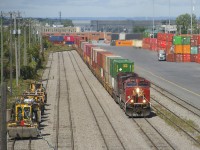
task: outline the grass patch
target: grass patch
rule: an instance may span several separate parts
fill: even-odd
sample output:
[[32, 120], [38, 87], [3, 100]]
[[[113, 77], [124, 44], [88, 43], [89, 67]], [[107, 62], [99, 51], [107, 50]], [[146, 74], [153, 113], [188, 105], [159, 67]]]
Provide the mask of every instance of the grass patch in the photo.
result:
[[[200, 142], [200, 135], [198, 136], [195, 135], [197, 134], [197, 131], [196, 130], [191, 127], [193, 127], [197, 129], [198, 129], [198, 125], [194, 123], [194, 121], [186, 119], [187, 118], [179, 118], [177, 117], [173, 114], [164, 108], [159, 105], [155, 105], [153, 106], [157, 109], [154, 109], [154, 110], [158, 116], [164, 120], [167, 124], [171, 126], [175, 129], [180, 132], [181, 130], [175, 125], [177, 125], [183, 129], [187, 132], [188, 132], [194, 135], [199, 142]], [[166, 115], [167, 117], [167, 118], [165, 117]], [[168, 118], [170, 119], [167, 119]]]

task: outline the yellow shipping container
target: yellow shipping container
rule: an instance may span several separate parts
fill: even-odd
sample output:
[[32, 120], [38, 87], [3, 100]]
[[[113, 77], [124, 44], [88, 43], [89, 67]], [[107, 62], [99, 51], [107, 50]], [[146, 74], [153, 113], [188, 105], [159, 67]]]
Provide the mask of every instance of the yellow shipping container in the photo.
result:
[[174, 53], [179, 54], [177, 53], [181, 53], [182, 55], [183, 47], [182, 45], [174, 45]]
[[190, 50], [191, 46], [189, 45], [183, 45], [183, 49], [182, 53], [185, 54], [190, 54]]
[[133, 46], [133, 40], [117, 40], [116, 42], [116, 46]]

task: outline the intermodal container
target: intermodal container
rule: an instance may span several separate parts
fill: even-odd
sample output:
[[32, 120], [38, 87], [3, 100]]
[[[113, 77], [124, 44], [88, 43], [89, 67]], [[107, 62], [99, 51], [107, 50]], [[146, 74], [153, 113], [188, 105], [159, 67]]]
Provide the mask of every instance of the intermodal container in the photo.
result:
[[176, 45], [182, 45], [182, 37], [180, 36], [174, 36], [173, 39], [173, 44]]
[[114, 58], [113, 57], [109, 58], [109, 67], [110, 67], [109, 71], [110, 69], [109, 74], [109, 84], [112, 85], [113, 89], [114, 87], [114, 77], [112, 77], [112, 72], [113, 74], [114, 65], [113, 67], [114, 63], [112, 63], [116, 60], [128, 60], [126, 59], [121, 58], [123, 57], [118, 57]]
[[175, 54], [182, 53], [183, 46], [181, 45], [174, 45], [174, 52]]
[[120, 33], [119, 36], [119, 40], [125, 40], [125, 37], [126, 33]]
[[196, 63], [200, 63], [200, 54], [197, 54]]
[[198, 40], [194, 39], [191, 39], [190, 44], [193, 48], [194, 47], [198, 46]]
[[191, 54], [190, 57], [190, 61], [192, 62], [196, 62], [197, 56], [197, 54]]
[[200, 44], [198, 47], [198, 54], [200, 54]]
[[175, 62], [175, 56], [174, 55], [176, 54], [167, 54], [166, 61], [169, 62]]
[[183, 57], [182, 60], [184, 62], [190, 62], [191, 61], [190, 56], [190, 54], [183, 54], [182, 57]]
[[134, 47], [141, 48], [142, 48], [142, 40], [134, 40]]
[[98, 52], [97, 53], [97, 63], [99, 67], [103, 68], [104, 64], [104, 63], [103, 60], [104, 62], [103, 58], [105, 54], [111, 54], [112, 56], [113, 53], [106, 51], [100, 51]]
[[167, 34], [166, 41], [171, 42], [173, 41], [173, 38], [174, 34], [169, 34], [171, 33]]
[[129, 60], [124, 60], [121, 59], [113, 61], [113, 73], [112, 71], [111, 76], [115, 78], [119, 72], [134, 72], [134, 63]]
[[95, 68], [97, 64], [97, 53], [101, 51], [106, 51], [104, 49], [94, 48], [93, 49], [93, 61], [94, 63], [93, 64]]
[[190, 45], [190, 37], [188, 36], [186, 37], [182, 37], [182, 44], [185, 45]]
[[74, 42], [74, 36], [64, 36], [65, 43], [66, 42]]
[[191, 49], [190, 51], [191, 47], [190, 45], [183, 45], [182, 53], [185, 54], [190, 54], [190, 53]]
[[181, 54], [174, 54], [175, 58], [175, 61], [178, 62], [183, 62], [183, 55]]
[[73, 45], [75, 43], [72, 41], [68, 41], [64, 43], [67, 45]]
[[191, 47], [191, 54], [198, 54], [198, 47]]
[[112, 53], [104, 53], [103, 56], [103, 62], [102, 66], [103, 64], [103, 69], [107, 72], [108, 72], [107, 67], [107, 57], [114, 56], [116, 56]]
[[117, 40], [116, 42], [116, 46], [133, 46], [133, 40]]

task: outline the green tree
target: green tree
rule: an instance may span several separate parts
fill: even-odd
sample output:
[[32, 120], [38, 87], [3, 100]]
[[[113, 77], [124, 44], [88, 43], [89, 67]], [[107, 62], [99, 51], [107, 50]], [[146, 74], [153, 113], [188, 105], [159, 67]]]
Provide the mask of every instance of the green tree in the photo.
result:
[[74, 26], [72, 22], [72, 20], [62, 20], [62, 23], [64, 26], [65, 27], [71, 26], [72, 28]]
[[[177, 30], [178, 30], [180, 34], [185, 34], [190, 33], [191, 29], [191, 15], [187, 13], [185, 14], [183, 14], [177, 17], [176, 20]], [[192, 27], [193, 33], [196, 33], [197, 31], [197, 22], [196, 15], [193, 14], [192, 16], [192, 20], [193, 24], [192, 22]]]
[[135, 26], [133, 29], [133, 33], [143, 33], [145, 31], [145, 27], [141, 26]]

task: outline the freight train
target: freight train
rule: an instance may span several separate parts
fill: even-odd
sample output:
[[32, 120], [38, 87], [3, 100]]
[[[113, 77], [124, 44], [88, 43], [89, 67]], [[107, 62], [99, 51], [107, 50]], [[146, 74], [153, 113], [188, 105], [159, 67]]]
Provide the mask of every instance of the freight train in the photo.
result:
[[87, 65], [100, 82], [105, 88], [119, 106], [124, 110], [125, 114], [129, 117], [133, 117], [137, 116], [146, 117], [151, 114], [150, 91], [150, 82], [144, 78], [140, 77], [138, 74], [134, 73], [134, 62], [116, 55], [86, 41], [82, 40], [82, 38], [78, 36], [74, 38], [74, 47]]

